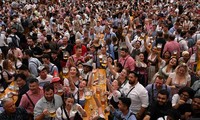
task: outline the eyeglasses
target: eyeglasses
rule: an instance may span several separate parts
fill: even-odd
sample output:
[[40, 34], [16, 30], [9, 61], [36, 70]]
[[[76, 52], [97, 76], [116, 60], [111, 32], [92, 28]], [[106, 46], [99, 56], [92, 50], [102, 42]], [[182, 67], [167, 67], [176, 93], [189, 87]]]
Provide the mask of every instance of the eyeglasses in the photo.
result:
[[188, 99], [189, 95], [182, 93], [181, 96], [186, 97], [187, 97]]

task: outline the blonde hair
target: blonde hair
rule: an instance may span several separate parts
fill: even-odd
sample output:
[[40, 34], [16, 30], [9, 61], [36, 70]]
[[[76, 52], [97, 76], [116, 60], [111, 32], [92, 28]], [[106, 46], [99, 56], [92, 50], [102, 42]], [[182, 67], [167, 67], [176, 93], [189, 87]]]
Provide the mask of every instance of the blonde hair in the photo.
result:
[[189, 76], [189, 69], [186, 63], [182, 63], [180, 64], [176, 67], [175, 72], [177, 74], [179, 68], [183, 67], [183, 69], [184, 67], [186, 71], [185, 74], [185, 78], [188, 74]]

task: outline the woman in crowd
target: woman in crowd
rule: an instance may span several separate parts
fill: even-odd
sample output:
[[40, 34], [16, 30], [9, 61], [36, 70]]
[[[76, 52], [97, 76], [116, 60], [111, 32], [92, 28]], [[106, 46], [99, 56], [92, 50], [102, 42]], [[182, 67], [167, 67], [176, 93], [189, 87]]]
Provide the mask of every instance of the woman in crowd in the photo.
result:
[[78, 88], [80, 83], [79, 76], [80, 76], [79, 71], [75, 66], [73, 66], [69, 68], [68, 78], [67, 79], [65, 83], [64, 82], [64, 86], [70, 86], [70, 81]]
[[3, 74], [3, 79], [2, 80], [4, 89], [5, 88], [7, 88], [10, 83], [14, 81], [15, 75], [15, 70], [12, 65], [12, 62], [10, 60], [6, 59], [7, 60], [4, 60], [3, 65], [2, 76]]
[[165, 51], [162, 57], [163, 61], [164, 59], [166, 63], [169, 62], [169, 61], [171, 57], [171, 53], [169, 51]]
[[74, 84], [70, 84], [70, 90], [73, 94], [75, 101], [75, 102], [79, 104], [84, 108], [85, 102], [86, 101], [85, 96], [85, 87], [87, 87], [87, 82], [85, 80], [81, 80], [77, 88]]
[[136, 71], [138, 71], [140, 73], [141, 77], [139, 78], [139, 82], [144, 86], [146, 86], [148, 83], [147, 66], [147, 65], [144, 61], [144, 53], [140, 53], [138, 56], [138, 58], [136, 60]]
[[118, 109], [118, 105], [119, 99], [117, 98], [121, 97], [121, 94], [119, 90], [117, 89], [119, 89], [119, 85], [120, 85], [118, 81], [116, 80], [115, 80], [110, 84], [108, 80], [107, 81], [107, 85], [109, 89], [109, 96], [108, 94], [109, 103], [116, 109]]
[[14, 54], [9, 53], [7, 56], [7, 57], [12, 63], [13, 68], [18, 69], [22, 64], [21, 60], [16, 58], [14, 55]]
[[111, 64], [112, 59], [108, 59], [108, 66], [112, 75], [114, 75], [114, 78], [118, 80], [120, 84], [119, 90], [120, 90], [125, 86], [128, 81], [127, 78], [127, 74], [128, 74], [126, 69], [123, 69], [120, 73], [115, 71], [115, 69], [113, 69], [113, 66]]
[[151, 81], [153, 77], [157, 70], [158, 66], [157, 64], [159, 55], [158, 54], [157, 48], [156, 47], [152, 47], [150, 44], [150, 48], [147, 44], [146, 37], [144, 40], [144, 46], [148, 54], [148, 59], [147, 57], [148, 65], [148, 80]]
[[[161, 75], [166, 81], [170, 73], [174, 72], [174, 70], [177, 64], [177, 60], [176, 57], [171, 57], [168, 63], [165, 62], [165, 60], [160, 60], [163, 62], [160, 63], [160, 67], [158, 71], [154, 76], [155, 79], [155, 76], [160, 75]], [[153, 80], [152, 83], [154, 82]]]
[[188, 72], [188, 67], [185, 63], [181, 63], [183, 64], [178, 65], [173, 73], [171, 73], [167, 79], [166, 84], [171, 87], [172, 91], [172, 95], [177, 94], [180, 89], [181, 88], [186, 86], [190, 87], [191, 79], [191, 78]]
[[63, 106], [59, 107], [56, 111], [56, 120], [77, 120], [81, 118], [79, 117], [86, 117], [87, 115], [84, 109], [79, 104], [75, 103], [75, 100], [73, 94], [68, 94], [64, 96], [64, 102]]

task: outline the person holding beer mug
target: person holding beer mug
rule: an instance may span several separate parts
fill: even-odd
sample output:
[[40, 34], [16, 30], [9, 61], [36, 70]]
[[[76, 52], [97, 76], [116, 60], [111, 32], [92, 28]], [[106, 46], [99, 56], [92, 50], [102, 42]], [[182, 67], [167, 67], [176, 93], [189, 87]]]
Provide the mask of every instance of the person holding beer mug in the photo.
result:
[[87, 115], [84, 109], [79, 104], [75, 103], [75, 101], [74, 97], [72, 93], [70, 93], [65, 95], [64, 96], [64, 101], [63, 106], [59, 107], [56, 111], [56, 120], [77, 120], [81, 117], [87, 117]]

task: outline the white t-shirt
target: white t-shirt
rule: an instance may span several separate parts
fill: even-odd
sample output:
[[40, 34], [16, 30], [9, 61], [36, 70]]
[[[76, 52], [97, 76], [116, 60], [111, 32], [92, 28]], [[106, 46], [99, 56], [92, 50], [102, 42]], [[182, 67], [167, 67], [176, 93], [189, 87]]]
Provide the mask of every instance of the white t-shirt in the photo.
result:
[[48, 74], [46, 78], [47, 79], [41, 79], [41, 77], [39, 75], [37, 78], [39, 82], [39, 85], [43, 87], [45, 83], [51, 83], [53, 76]]

